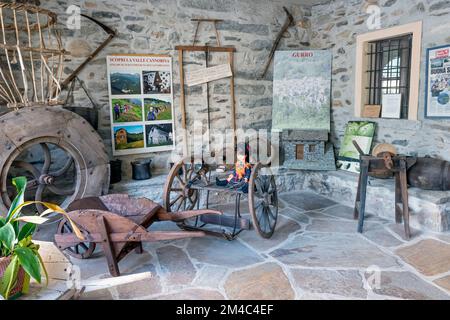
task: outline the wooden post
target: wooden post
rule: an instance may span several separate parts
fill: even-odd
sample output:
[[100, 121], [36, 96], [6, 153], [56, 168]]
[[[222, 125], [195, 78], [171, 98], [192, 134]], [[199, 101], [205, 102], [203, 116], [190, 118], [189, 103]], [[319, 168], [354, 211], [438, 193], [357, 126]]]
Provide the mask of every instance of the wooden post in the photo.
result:
[[363, 233], [363, 228], [365, 211], [366, 199], [368, 176], [370, 163], [366, 160], [365, 160], [361, 162], [361, 183], [359, 191], [360, 196], [359, 211], [359, 216], [358, 231], [359, 233]]
[[[235, 96], [234, 69], [234, 54], [233, 52], [229, 52], [229, 62], [231, 67], [232, 75], [230, 79], [230, 83], [231, 103], [231, 114], [232, 120], [233, 140], [233, 146], [235, 150], [236, 144], [236, 115]], [[236, 159], [236, 154], [235, 156], [235, 161]]]
[[120, 272], [118, 266], [117, 258], [115, 254], [113, 245], [110, 239], [109, 234], [108, 226], [104, 216], [100, 215], [97, 219], [97, 222], [99, 227], [99, 231], [101, 235], [102, 239], [102, 245], [105, 256], [107, 260], [108, 265], [111, 275], [115, 277], [120, 276]]
[[183, 156], [186, 157], [188, 156], [188, 144], [187, 125], [186, 120], [185, 99], [184, 77], [183, 58], [183, 49], [179, 49], [178, 51], [179, 57], [179, 62], [180, 84], [180, 104], [182, 116], [182, 127], [184, 131], [183, 136], [184, 134]]
[[405, 234], [406, 238], [409, 240], [411, 236], [409, 221], [408, 189], [407, 178], [407, 168], [406, 159], [401, 159], [400, 164], [400, 174], [399, 174], [401, 190], [402, 200], [403, 211], [403, 215]]

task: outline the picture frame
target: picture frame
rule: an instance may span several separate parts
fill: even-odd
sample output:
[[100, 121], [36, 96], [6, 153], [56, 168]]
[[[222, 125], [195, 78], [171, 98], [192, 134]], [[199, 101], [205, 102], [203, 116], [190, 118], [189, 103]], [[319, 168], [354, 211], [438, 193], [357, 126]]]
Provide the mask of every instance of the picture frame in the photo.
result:
[[426, 81], [425, 104], [425, 119], [450, 119], [450, 44], [448, 44], [427, 49], [426, 60]]
[[175, 147], [175, 134], [173, 100], [172, 58], [167, 55], [118, 54], [107, 56], [107, 73], [110, 106], [112, 150], [114, 156], [133, 155], [154, 152], [172, 151]]

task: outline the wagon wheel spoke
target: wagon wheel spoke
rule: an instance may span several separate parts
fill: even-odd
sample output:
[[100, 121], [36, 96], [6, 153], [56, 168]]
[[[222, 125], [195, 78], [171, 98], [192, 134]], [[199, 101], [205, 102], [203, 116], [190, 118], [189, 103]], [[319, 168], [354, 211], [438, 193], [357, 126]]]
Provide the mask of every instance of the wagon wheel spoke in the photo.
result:
[[178, 195], [174, 200], [170, 202], [170, 207], [172, 207], [180, 198], [184, 198], [183, 197], [182, 195]]
[[49, 148], [47, 144], [45, 143], [40, 143], [41, 148], [43, 152], [44, 158], [44, 163], [41, 172], [41, 174], [47, 174], [51, 165], [51, 153]]
[[86, 252], [88, 249], [89, 248], [85, 245], [86, 244], [82, 242], [78, 245], [81, 246]]
[[39, 170], [33, 165], [24, 161], [16, 160], [12, 162], [14, 167], [23, 169], [31, 173], [35, 179], [39, 179], [39, 178], [41, 174], [40, 170]]
[[181, 206], [181, 205], [185, 203], [185, 199], [186, 198], [182, 197], [182, 201], [180, 201], [175, 211], [176, 212], [178, 212], [180, 210]]
[[75, 193], [75, 189], [73, 188], [61, 188], [51, 185], [47, 185], [48, 190], [57, 195], [64, 196], [69, 196], [74, 194]]
[[256, 179], [255, 182], [256, 192], [255, 194], [260, 198], [264, 197], [263, 196], [263, 190], [262, 188], [260, 179]]
[[[44, 189], [45, 191], [46, 185], [40, 184], [37, 189], [36, 193], [35, 194], [35, 201], [43, 202], [42, 201], [42, 196]], [[41, 213], [45, 211], [45, 208], [40, 204], [39, 204], [34, 205], [36, 206], [37, 210]]]
[[[265, 208], [267, 209], [268, 217], [271, 218], [272, 221], [275, 222], [277, 218], [273, 213], [270, 207]], [[274, 225], [275, 224], [270, 224], [271, 229], [273, 229]]]
[[182, 186], [185, 187], [186, 185], [185, 181], [183, 181], [181, 177], [177, 174], [176, 177], [179, 181]]
[[73, 165], [74, 161], [74, 160], [71, 156], [67, 161], [65, 165], [60, 169], [59, 169], [56, 171], [50, 173], [51, 176], [55, 177], [59, 177], [65, 174], [70, 168]]

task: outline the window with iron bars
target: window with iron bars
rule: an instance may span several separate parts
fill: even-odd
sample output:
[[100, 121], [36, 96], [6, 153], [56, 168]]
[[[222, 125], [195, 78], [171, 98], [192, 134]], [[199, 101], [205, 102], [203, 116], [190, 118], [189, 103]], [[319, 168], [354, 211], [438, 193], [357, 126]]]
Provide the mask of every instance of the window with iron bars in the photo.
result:
[[367, 100], [367, 104], [374, 105], [382, 105], [382, 98], [384, 94], [402, 94], [401, 119], [407, 119], [409, 106], [410, 78], [412, 43], [413, 35], [407, 35], [405, 36], [392, 38], [375, 41], [369, 43], [367, 55], [368, 55], [368, 63], [367, 67], [368, 85], [365, 89], [368, 91]]

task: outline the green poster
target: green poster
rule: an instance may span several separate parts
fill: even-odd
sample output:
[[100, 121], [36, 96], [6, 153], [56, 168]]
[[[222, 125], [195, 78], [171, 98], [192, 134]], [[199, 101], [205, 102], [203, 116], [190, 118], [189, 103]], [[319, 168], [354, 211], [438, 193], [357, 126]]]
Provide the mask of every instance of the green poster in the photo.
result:
[[360, 168], [359, 163], [360, 155], [353, 143], [355, 140], [365, 154], [370, 154], [373, 140], [375, 134], [376, 124], [372, 122], [358, 121], [354, 121], [347, 124], [343, 140], [340, 148], [338, 166], [339, 167], [344, 170], [354, 172], [359, 172]]

